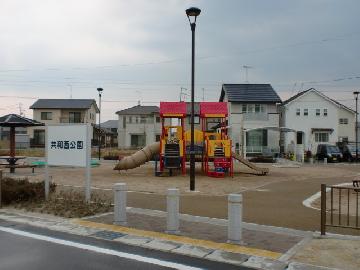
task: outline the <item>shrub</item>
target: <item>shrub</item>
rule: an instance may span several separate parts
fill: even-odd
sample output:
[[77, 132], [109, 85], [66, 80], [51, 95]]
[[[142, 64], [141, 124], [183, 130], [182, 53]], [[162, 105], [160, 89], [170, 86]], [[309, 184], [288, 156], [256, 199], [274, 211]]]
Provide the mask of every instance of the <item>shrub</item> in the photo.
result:
[[[40, 182], [30, 182], [26, 179], [18, 180], [10, 178], [3, 178], [1, 186], [1, 195], [2, 203], [6, 205], [13, 203], [17, 203], [22, 202], [43, 200], [45, 196], [44, 187], [45, 186], [44, 181]], [[50, 184], [50, 192], [55, 192], [56, 184]]]

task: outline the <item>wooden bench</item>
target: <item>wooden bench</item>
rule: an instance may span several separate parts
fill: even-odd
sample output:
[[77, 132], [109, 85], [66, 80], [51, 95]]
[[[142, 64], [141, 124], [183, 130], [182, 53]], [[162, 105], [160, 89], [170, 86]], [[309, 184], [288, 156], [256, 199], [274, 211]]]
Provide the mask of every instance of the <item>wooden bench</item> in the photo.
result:
[[14, 165], [4, 164], [0, 164], [0, 167], [7, 168], [15, 168], [13, 169], [20, 168], [30, 168], [32, 169], [32, 173], [36, 172], [35, 171], [35, 167], [36, 169], [37, 165], [30, 165], [24, 164]]

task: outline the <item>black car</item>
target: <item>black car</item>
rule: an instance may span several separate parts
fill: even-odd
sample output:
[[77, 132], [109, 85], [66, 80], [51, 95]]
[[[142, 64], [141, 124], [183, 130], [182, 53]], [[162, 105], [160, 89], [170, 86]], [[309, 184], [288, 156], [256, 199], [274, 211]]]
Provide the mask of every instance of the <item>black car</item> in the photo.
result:
[[330, 162], [337, 162], [342, 161], [343, 157], [343, 156], [338, 147], [334, 145], [326, 144], [319, 144], [317, 148], [317, 151], [316, 156], [317, 160], [322, 160], [327, 157], [327, 161]]
[[[356, 146], [354, 145], [344, 145], [344, 146], [340, 148], [343, 155], [343, 159], [347, 161], [355, 161], [356, 159]], [[360, 155], [360, 149], [358, 149], [358, 159]]]

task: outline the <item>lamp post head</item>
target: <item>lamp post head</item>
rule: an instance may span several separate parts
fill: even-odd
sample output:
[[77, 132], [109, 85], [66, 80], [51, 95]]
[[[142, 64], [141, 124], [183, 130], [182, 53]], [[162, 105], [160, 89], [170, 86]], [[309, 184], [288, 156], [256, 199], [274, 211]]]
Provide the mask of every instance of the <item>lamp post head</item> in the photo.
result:
[[359, 91], [354, 91], [353, 93], [355, 97], [356, 99], [360, 93]]
[[[191, 7], [187, 9], [186, 10], [186, 14], [189, 20], [190, 24], [195, 24], [196, 22], [196, 17], [200, 15], [201, 11], [199, 8], [195, 7]], [[194, 17], [194, 18], [193, 22], [191, 22], [190, 17]]]
[[104, 88], [97, 88], [97, 90], [99, 94], [99, 96], [101, 96], [103, 89]]

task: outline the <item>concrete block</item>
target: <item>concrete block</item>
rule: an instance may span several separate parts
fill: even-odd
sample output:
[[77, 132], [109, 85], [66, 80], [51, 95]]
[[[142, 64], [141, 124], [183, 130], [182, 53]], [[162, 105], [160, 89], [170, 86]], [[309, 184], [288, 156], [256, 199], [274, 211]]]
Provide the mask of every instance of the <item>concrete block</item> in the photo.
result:
[[197, 257], [202, 258], [214, 251], [213, 249], [209, 249], [201, 247], [198, 247], [190, 245], [183, 245], [171, 251], [174, 253], [180, 254], [183, 255]]
[[166, 232], [168, 233], [175, 234], [179, 233], [179, 196], [180, 194], [179, 189], [168, 189], [167, 196], [167, 228]]
[[229, 194], [228, 197], [228, 242], [230, 243], [241, 244], [242, 240], [242, 194]]
[[114, 186], [114, 224], [117, 225], [123, 225], [123, 226], [127, 224], [126, 206], [127, 200], [127, 187], [126, 183], [116, 183]]
[[242, 264], [244, 266], [254, 268], [265, 270], [282, 270], [286, 269], [287, 265], [286, 263], [261, 257], [255, 256], [251, 256], [248, 260]]
[[217, 250], [207, 256], [204, 258], [216, 261], [228, 263], [238, 265], [240, 265], [247, 261], [250, 256], [244, 254], [234, 253], [218, 250]]
[[153, 240], [152, 238], [143, 237], [139, 236], [130, 235], [126, 235], [126, 236], [118, 238], [113, 241], [115, 241], [127, 244], [132, 245], [138, 246], [149, 242]]
[[156, 240], [151, 241], [147, 243], [142, 244], [141, 246], [152, 249], [157, 250], [166, 251], [170, 251], [179, 247], [182, 244], [175, 243], [175, 242], [160, 240], [154, 239]]
[[339, 270], [341, 269], [330, 268], [326, 267], [318, 266], [307, 264], [297, 262], [293, 262], [289, 264], [287, 270]]

